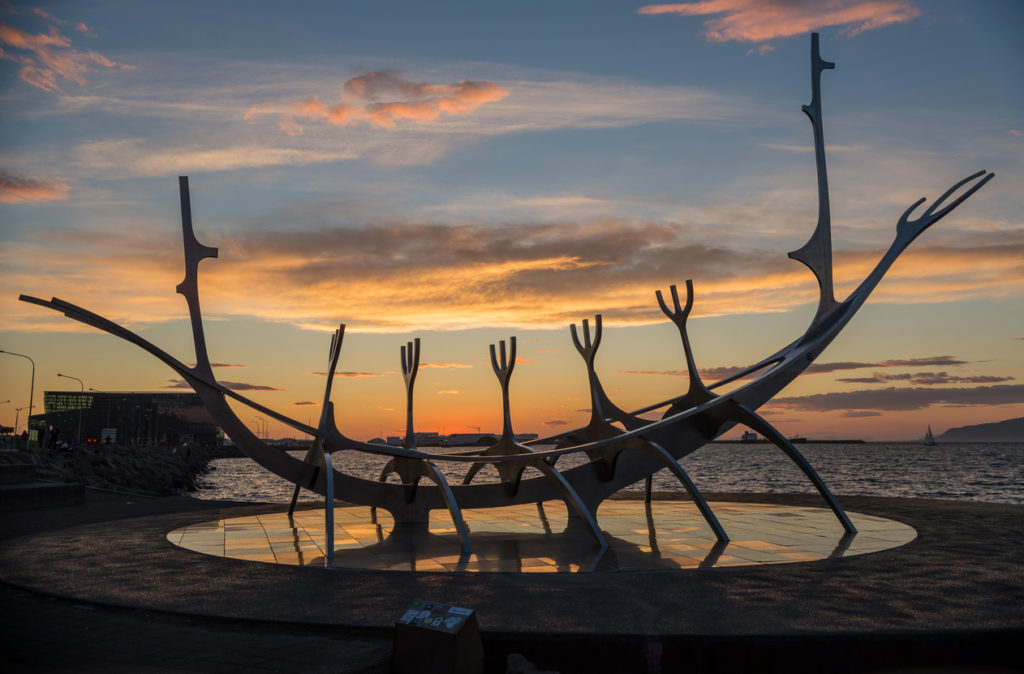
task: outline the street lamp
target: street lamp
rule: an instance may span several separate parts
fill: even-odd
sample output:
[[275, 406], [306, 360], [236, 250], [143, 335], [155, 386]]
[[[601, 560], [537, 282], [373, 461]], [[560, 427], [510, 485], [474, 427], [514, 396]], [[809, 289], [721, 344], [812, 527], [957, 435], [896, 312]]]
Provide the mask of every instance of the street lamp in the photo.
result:
[[[82, 409], [82, 399], [80, 398], [77, 403], [78, 413], [78, 425], [76, 437], [76, 444], [81, 444]], [[80, 393], [84, 393], [84, 382], [79, 378], [67, 375], [61, 373], [57, 373], [58, 378], [59, 377], [69, 378], [77, 381], [80, 385]]]
[[17, 434], [18, 420], [20, 415], [20, 411], [27, 409], [29, 409], [26, 407], [22, 407], [20, 408], [16, 408], [16, 414], [15, 427], [14, 425], [15, 430], [15, 434]]
[[[26, 428], [29, 429], [32, 412], [34, 392], [34, 373], [35, 367], [34, 360], [28, 356], [3, 350], [0, 350], [0, 353], [4, 353], [25, 358], [29, 360], [32, 366], [30, 391], [29, 414]], [[25, 443], [25, 449], [28, 449], [29, 445], [29, 440], [27, 435]]]

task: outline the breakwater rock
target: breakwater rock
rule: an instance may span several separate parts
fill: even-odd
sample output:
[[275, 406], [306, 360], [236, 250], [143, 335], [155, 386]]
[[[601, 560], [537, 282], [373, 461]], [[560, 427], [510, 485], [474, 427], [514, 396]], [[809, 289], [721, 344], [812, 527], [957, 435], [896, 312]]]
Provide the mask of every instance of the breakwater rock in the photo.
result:
[[183, 447], [165, 446], [148, 446], [130, 447], [114, 444], [76, 445], [40, 451], [0, 451], [0, 462], [30, 464], [35, 466], [37, 478], [48, 481], [80, 483], [93, 488], [156, 496], [181, 494], [197, 490], [200, 478], [209, 470], [207, 464], [211, 459], [235, 455], [229, 450], [193, 445]]

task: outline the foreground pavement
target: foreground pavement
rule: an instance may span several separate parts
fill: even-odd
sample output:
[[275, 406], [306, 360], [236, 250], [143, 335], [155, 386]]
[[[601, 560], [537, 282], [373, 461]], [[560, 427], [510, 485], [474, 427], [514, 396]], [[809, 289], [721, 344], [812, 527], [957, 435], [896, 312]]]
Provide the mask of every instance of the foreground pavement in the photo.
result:
[[[332, 626], [318, 629], [313, 626], [192, 616], [64, 598], [0, 583], [0, 672], [289, 672], [375, 674], [389, 671], [391, 640], [389, 635], [369, 635]], [[216, 503], [183, 497], [157, 498], [117, 495], [87, 489], [84, 506], [0, 513], [0, 546], [9, 539], [100, 522], [116, 523], [136, 517], [201, 512], [215, 519], [221, 511], [238, 511], [252, 506]], [[32, 564], [47, 564], [45, 558], [33, 557]]]
[[[84, 506], [0, 515], [0, 573], [5, 609], [2, 626], [4, 669], [30, 671], [388, 671], [391, 626], [411, 599], [420, 598], [478, 609], [490, 671], [501, 671], [508, 652], [522, 652], [540, 667], [563, 671], [828, 671], [839, 672], [906, 671], [1015, 672], [1024, 658], [1024, 507], [964, 502], [842, 497], [848, 510], [899, 520], [914, 527], [920, 536], [909, 545], [869, 555], [807, 563], [672, 572], [526, 575], [503, 573], [411, 573], [287, 567], [211, 557], [173, 547], [165, 537], [171, 529], [203, 521], [278, 510], [282, 507], [206, 502], [183, 498], [147, 499], [89, 492]], [[820, 501], [808, 495], [713, 495], [712, 499], [819, 506]]]

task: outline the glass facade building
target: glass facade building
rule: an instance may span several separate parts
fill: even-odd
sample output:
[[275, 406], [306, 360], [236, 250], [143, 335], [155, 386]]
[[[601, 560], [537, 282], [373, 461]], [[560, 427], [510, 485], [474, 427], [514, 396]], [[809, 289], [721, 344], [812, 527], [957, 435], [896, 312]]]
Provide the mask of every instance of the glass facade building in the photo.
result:
[[44, 396], [44, 415], [33, 415], [33, 426], [41, 430], [40, 439], [48, 429], [51, 444], [67, 441], [75, 442], [80, 431], [82, 442], [115, 442], [119, 444], [178, 444], [190, 442], [212, 445], [221, 443], [222, 433], [196, 393], [138, 392], [111, 392], [45, 391]]

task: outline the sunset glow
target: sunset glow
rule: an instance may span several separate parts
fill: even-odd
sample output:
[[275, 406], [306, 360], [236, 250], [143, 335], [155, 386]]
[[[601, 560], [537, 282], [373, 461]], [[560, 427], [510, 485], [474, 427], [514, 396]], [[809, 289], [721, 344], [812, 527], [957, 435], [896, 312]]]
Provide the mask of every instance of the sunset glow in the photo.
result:
[[[653, 292], [694, 279], [693, 343], [701, 375], [710, 384], [798, 338], [812, 317], [818, 292], [812, 273], [786, 255], [805, 243], [818, 217], [812, 134], [799, 106], [808, 103], [808, 33], [821, 32], [822, 56], [838, 65], [822, 77], [838, 299], [850, 293], [880, 261], [902, 212], [923, 196], [931, 203], [960, 178], [986, 168], [996, 179], [912, 244], [844, 334], [764, 410], [784, 433], [826, 438], [912, 439], [934, 430], [1024, 416], [1024, 90], [1024, 45], [1017, 35], [1024, 9], [1015, 3], [838, 0], [830, 3], [706, 0], [670, 4], [569, 3], [562, 13], [534, 3], [504, 7], [455, 2], [429, 11], [415, 3], [311, 3], [301, 15], [268, 6], [139, 5], [124, 13], [119, 3], [19, 3], [0, 6], [3, 135], [0, 147], [0, 312], [0, 349], [31, 355], [36, 364], [35, 413], [45, 391], [69, 387], [55, 373], [68, 372], [98, 390], [150, 391], [185, 387], [177, 375], [131, 346], [17, 299], [20, 293], [68, 300], [124, 324], [186, 362], [195, 361], [185, 303], [174, 291], [183, 274], [177, 176], [189, 175], [195, 233], [220, 255], [201, 264], [199, 282], [211, 353], [225, 385], [305, 423], [319, 416], [330, 333], [342, 322], [347, 332], [333, 392], [340, 430], [358, 439], [402, 433], [405, 407], [398, 347], [422, 337], [423, 359], [416, 390], [416, 428], [444, 432], [500, 431], [501, 403], [487, 347], [516, 334], [520, 355], [511, 388], [515, 430], [545, 434], [587, 422], [590, 407], [585, 370], [569, 339], [568, 325], [602, 313], [605, 333], [597, 370], [612, 400], [631, 409], [683, 392], [687, 380], [678, 333], [659, 311]], [[0, 355], [0, 424], [10, 425], [29, 398], [28, 363]], [[270, 435], [295, 434], [272, 421]]]

